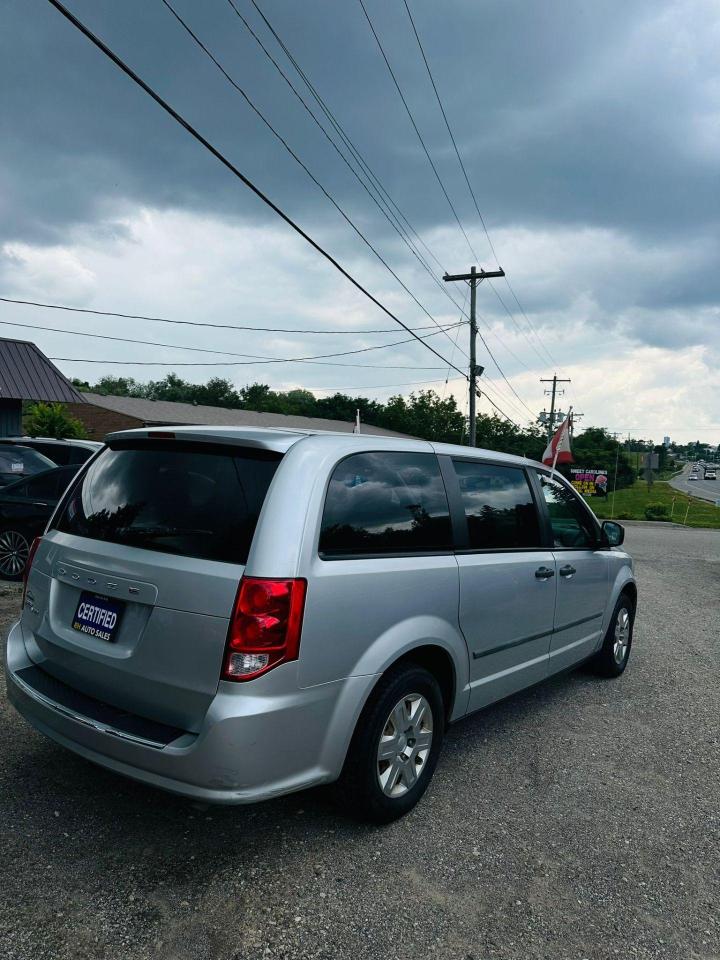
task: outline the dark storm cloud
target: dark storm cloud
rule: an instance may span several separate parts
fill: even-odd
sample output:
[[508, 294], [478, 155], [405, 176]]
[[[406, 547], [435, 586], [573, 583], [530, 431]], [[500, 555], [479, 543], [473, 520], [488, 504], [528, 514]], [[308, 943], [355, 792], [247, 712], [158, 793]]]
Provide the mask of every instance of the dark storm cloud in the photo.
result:
[[[685, 63], [681, 38], [675, 51], [671, 39], [688, 28], [683, 13], [693, 9], [695, 34], [702, 40], [703, 16], [710, 25], [711, 5], [612, 0], [597, 2], [415, 2], [411, 4], [489, 225], [583, 224], [610, 227], [652, 240], [711, 230], [719, 217], [718, 143], [704, 144], [703, 133], [718, 108], [712, 97], [713, 58], [695, 49]], [[56, 243], [68, 226], [112, 220], [127, 203], [212, 212], [232, 219], [269, 217], [254, 198], [42, 0], [16, 0], [6, 7], [0, 45], [2, 80], [2, 239]], [[123, 4], [75, 0], [69, 6], [245, 171], [310, 229], [337, 230], [337, 242], [358, 245], [332, 208], [179, 27], [159, 0], [127, 0]], [[451, 222], [449, 210], [431, 174], [357, 2], [265, 2], [263, 7], [410, 217], [423, 229]], [[377, 239], [389, 230], [247, 34], [226, 0], [178, 1], [178, 8], [324, 182]], [[472, 212], [400, 0], [369, 0], [368, 5], [432, 152], [469, 227]], [[263, 30], [248, 1], [238, 0], [241, 11]], [[476, 231], [478, 252], [487, 251]]]

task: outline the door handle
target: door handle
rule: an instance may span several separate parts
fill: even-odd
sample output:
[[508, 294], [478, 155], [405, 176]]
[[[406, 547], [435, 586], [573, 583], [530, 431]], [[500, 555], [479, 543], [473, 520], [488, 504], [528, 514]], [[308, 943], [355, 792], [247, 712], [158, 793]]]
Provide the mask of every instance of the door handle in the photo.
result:
[[38, 507], [43, 507], [43, 508], [48, 506], [48, 503], [44, 502], [38, 502], [33, 502], [33, 506]]
[[576, 573], [576, 569], [572, 565], [568, 564], [559, 569], [560, 576], [564, 578], [569, 579]]
[[544, 566], [540, 566], [535, 572], [535, 578], [541, 580], [547, 580], [553, 577], [555, 574], [554, 570]]

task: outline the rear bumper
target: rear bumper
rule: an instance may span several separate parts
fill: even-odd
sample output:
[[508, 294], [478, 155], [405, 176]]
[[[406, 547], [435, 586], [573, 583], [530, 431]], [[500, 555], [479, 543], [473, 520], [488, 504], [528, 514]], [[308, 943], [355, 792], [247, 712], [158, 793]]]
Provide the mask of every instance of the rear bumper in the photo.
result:
[[251, 803], [334, 780], [339, 775], [356, 719], [375, 677], [357, 677], [298, 690], [295, 663], [281, 666], [250, 684], [221, 683], [198, 734], [184, 733], [166, 745], [154, 744], [127, 734], [63, 707], [24, 682], [18, 674], [32, 665], [25, 647], [20, 622], [11, 629], [7, 642], [6, 669], [8, 697], [20, 714], [42, 733], [81, 756], [111, 770], [156, 787], [203, 801], [232, 804]]

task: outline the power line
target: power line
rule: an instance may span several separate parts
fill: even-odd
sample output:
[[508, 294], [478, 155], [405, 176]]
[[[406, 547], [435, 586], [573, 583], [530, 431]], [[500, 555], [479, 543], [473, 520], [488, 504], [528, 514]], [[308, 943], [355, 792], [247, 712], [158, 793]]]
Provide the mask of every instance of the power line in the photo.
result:
[[[313, 97], [325, 116], [361, 169], [378, 193], [384, 195], [402, 220], [442, 271], [446, 272], [445, 267], [434, 253], [428, 246], [389, 193], [378, 176], [371, 168], [296, 59], [258, 4], [257, 0], [249, 0]], [[307, 109], [307, 105], [249, 25], [237, 8], [235, 0], [227, 0], [239, 17]], [[498, 334], [494, 333], [501, 346], [522, 366], [529, 369], [525, 363], [517, 356]], [[428, 268], [432, 278], [444, 291], [449, 296], [447, 289]], [[509, 311], [510, 318], [520, 334], [526, 336]], [[477, 316], [490, 330], [490, 326], [484, 318]], [[463, 349], [459, 350], [465, 358], [470, 359]], [[460, 306], [451, 295], [450, 298], [456, 307]], [[533, 350], [538, 353], [533, 343], [528, 341]], [[544, 364], [546, 359], [537, 354]], [[494, 361], [493, 355], [485, 343], [491, 357]], [[463, 307], [462, 314], [467, 317]]]
[[405, 386], [411, 386], [440, 383], [448, 383], [444, 378], [437, 379], [403, 382], [399, 383], [370, 385], [349, 387], [345, 386], [339, 387], [309, 387], [297, 388], [318, 392], [337, 392], [350, 391], [354, 392], [366, 390], [370, 391], [380, 389], [392, 389]]
[[398, 205], [340, 123], [326, 102], [320, 94], [258, 4], [257, 0], [250, 0], [252, 5], [298, 74], [324, 114], [362, 169], [396, 212], [398, 216], [441, 270], [445, 270], [442, 264]]
[[395, 74], [363, 1], [358, 0], [373, 35], [399, 95], [429, 163], [471, 252], [474, 258], [479, 261], [468, 236], [429, 152]]
[[[498, 372], [508, 386], [510, 390], [517, 398], [533, 419], [535, 415], [515, 389], [506, 376], [504, 371], [496, 359], [494, 354], [488, 345], [487, 341], [480, 332], [474, 322], [475, 314], [475, 309], [473, 305], [470, 311], [470, 323], [472, 328], [474, 324], [474, 332], [479, 336], [482, 343], [488, 353]], [[471, 274], [454, 276], [454, 280], [464, 280]], [[447, 281], [449, 278], [446, 272], [444, 279]], [[471, 402], [471, 420], [473, 405]], [[472, 438], [472, 429], [469, 434]], [[474, 298], [470, 303], [474, 303]]]
[[[158, 104], [161, 108], [179, 124], [299, 235], [308, 243], [358, 290], [393, 320], [420, 342], [447, 366], [447, 360], [441, 353], [418, 337], [406, 323], [400, 319], [341, 265], [339, 261], [334, 257], [307, 233], [229, 160], [172, 107], [98, 37], [58, 0], [47, 0], [57, 10], [123, 72]], [[451, 365], [462, 377], [467, 376], [459, 367]]]
[[483, 217], [481, 213], [460, 154], [455, 139], [427, 58], [422, 44], [407, 0], [403, 0], [404, 5], [424, 63], [449, 135], [463, 174], [464, 178], [478, 214], [492, 253], [498, 266], [500, 266], [498, 258], [493, 245]]
[[[468, 245], [475, 259], [479, 260], [465, 230], [430, 154], [387, 56], [367, 10], [364, 0], [358, 0], [372, 32], [399, 95], [437, 180]], [[481, 337], [482, 341], [504, 381], [508, 384], [509, 388], [532, 417], [536, 416], [510, 384], [489, 348], [485, 340]], [[441, 108], [447, 124], [447, 118], [441, 103]], [[437, 93], [437, 89], [431, 76], [433, 86]], [[474, 403], [474, 393], [471, 401]], [[450, 133], [455, 145], [451, 130]]]
[[[298, 334], [326, 334], [331, 335], [342, 334], [359, 336], [367, 334], [379, 334], [396, 333], [396, 328], [356, 330], [332, 329], [328, 330], [295, 328], [274, 328], [227, 324], [171, 319], [160, 317], [128, 314], [116, 312], [74, 307], [63, 305], [17, 299], [0, 296], [0, 302], [92, 315], [157, 322], [187, 326], [230, 330]], [[435, 329], [435, 325], [409, 328], [415, 332]], [[453, 323], [443, 327], [444, 331], [452, 329], [459, 324]]]
[[[457, 308], [458, 304], [418, 250], [408, 231], [394, 212], [372, 179], [378, 180], [374, 175], [370, 176], [363, 168], [367, 166], [347, 136], [322, 102], [317, 94], [313, 94], [330, 123], [359, 168], [359, 172], [341, 149], [297, 88], [237, 6], [234, 0], [227, 0], [228, 4], [278, 73], [323, 135], [390, 225], [440, 290]], [[266, 23], [270, 26], [264, 15], [255, 5]], [[280, 44], [280, 39], [273, 29], [273, 34]], [[296, 70], [300, 71], [298, 66], [294, 64]], [[289, 58], [289, 51], [284, 47]]]
[[[307, 357], [285, 358], [277, 358], [230, 351], [223, 349], [204, 348], [131, 338], [73, 330], [42, 325], [0, 320], [0, 325], [7, 326], [12, 326], [76, 336], [142, 345], [158, 346], [169, 349], [203, 353], [220, 354], [236, 357], [251, 358], [250, 366], [259, 363], [279, 363], [308, 362], [321, 359], [352, 355], [390, 348], [400, 345], [413, 342], [413, 338], [408, 338], [388, 344], [384, 344], [321, 355], [314, 355]], [[438, 331], [434, 331], [421, 339], [437, 335]]]
[[[464, 178], [496, 264], [499, 266], [499, 259], [480, 208], [446, 113], [443, 103], [418, 32], [407, 0], [403, 0], [405, 8], [434, 92]], [[543, 347], [551, 362], [555, 362], [528, 318], [507, 276], [504, 277], [505, 281], [512, 296], [530, 328]], [[492, 288], [514, 322], [515, 318], [491, 283]]]
[[256, 115], [334, 207], [350, 227], [429, 319], [440, 328], [435, 318], [404, 282], [336, 200], [300, 157], [287, 141], [269, 121], [247, 93], [228, 72], [207, 46], [174, 8], [169, 0], [160, 0], [196, 44], [218, 69], [234, 90], [240, 94]]
[[516, 319], [514, 315], [494, 285], [490, 284], [493, 293], [500, 303], [505, 311], [508, 315], [518, 331], [528, 342], [540, 360], [545, 363], [547, 357], [554, 365], [556, 362], [552, 357], [542, 340], [536, 335], [540, 344], [545, 352], [546, 358], [541, 355], [538, 350], [522, 329]]
[[516, 428], [520, 429], [519, 425], [502, 410], [489, 396], [486, 391], [482, 391], [481, 395], [487, 399], [491, 406]]
[[[298, 362], [311, 363], [316, 365], [349, 367], [358, 369], [405, 370], [442, 370], [444, 367], [430, 367], [411, 365], [350, 364], [339, 362], [313, 360], [309, 359], [257, 361], [248, 362], [238, 361], [220, 361], [194, 362], [117, 360], [90, 358], [50, 357], [51, 360], [62, 362], [72, 362], [113, 365], [140, 366], [191, 367], [252, 366], [258, 363], [279, 362]], [[465, 379], [465, 374], [461, 373], [462, 378]]]
[[[453, 350], [451, 353], [450, 358], [451, 362], [454, 356], [454, 352], [457, 347], [461, 326], [459, 324], [455, 337]], [[461, 321], [464, 314], [465, 314], [465, 310], [469, 293], [469, 287], [466, 287], [463, 303], [461, 310]], [[445, 380], [443, 391], [443, 398], [444, 400], [447, 387], [450, 377], [451, 368], [448, 366], [447, 374]]]

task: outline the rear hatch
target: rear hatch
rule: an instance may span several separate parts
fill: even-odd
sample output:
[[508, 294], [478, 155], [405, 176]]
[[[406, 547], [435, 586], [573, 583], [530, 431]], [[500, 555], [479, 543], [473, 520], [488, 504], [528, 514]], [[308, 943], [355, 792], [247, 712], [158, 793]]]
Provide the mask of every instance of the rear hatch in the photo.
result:
[[99, 455], [67, 494], [36, 555], [30, 575], [23, 625], [28, 652], [39, 667], [71, 688], [130, 713], [190, 731], [197, 731], [217, 690], [229, 620], [259, 514], [281, 454], [255, 448], [189, 440], [161, 439], [118, 439]]

